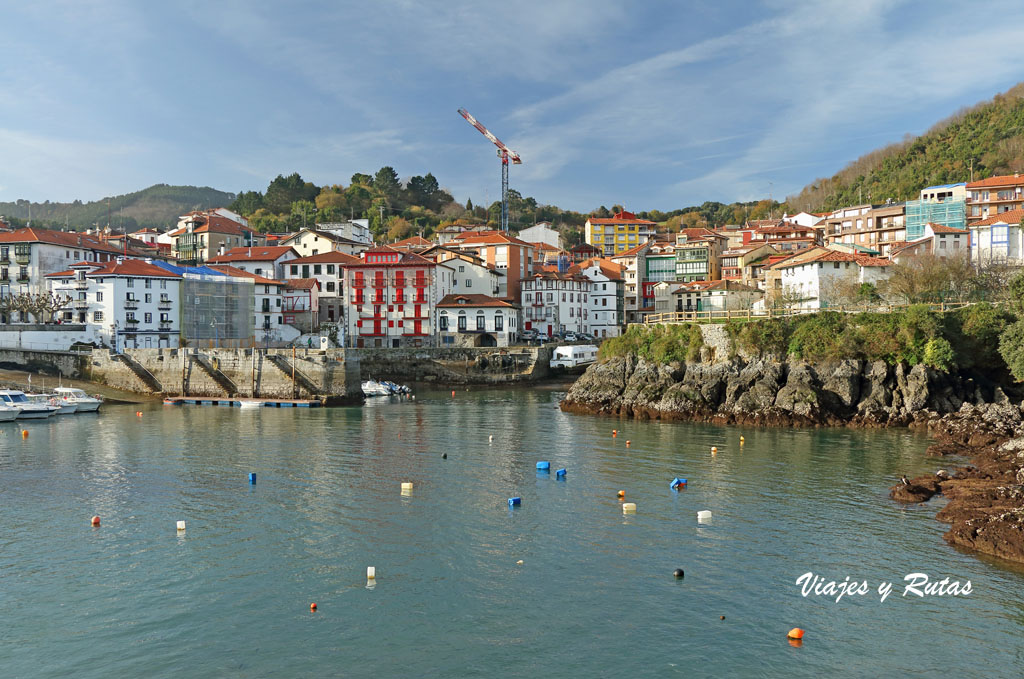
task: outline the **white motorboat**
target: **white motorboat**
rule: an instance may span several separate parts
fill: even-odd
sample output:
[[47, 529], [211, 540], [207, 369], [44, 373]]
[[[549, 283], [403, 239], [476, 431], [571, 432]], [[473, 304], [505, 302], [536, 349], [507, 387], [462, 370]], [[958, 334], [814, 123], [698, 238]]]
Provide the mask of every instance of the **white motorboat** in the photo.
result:
[[263, 407], [263, 402], [256, 400], [240, 400], [239, 403], [241, 409], [257, 409]]
[[82, 389], [67, 387], [59, 387], [54, 390], [54, 395], [63, 402], [76, 405], [76, 413], [87, 412], [97, 412], [102, 402], [101, 398], [96, 397], [91, 397]]
[[56, 406], [51, 406], [47, 404], [35, 403], [29, 400], [25, 393], [21, 391], [5, 389], [0, 391], [0, 398], [5, 404], [13, 407], [19, 410], [17, 417], [19, 419], [41, 419], [49, 417], [54, 414], [60, 409]]
[[388, 396], [392, 394], [392, 391], [385, 385], [372, 379], [365, 381], [361, 385], [364, 396]]
[[11, 421], [16, 419], [20, 413], [20, 409], [17, 408], [10, 405], [3, 401], [0, 405], [0, 421]]
[[57, 407], [58, 409], [55, 414], [61, 415], [66, 414], [71, 414], [75, 413], [77, 409], [77, 404], [64, 401], [53, 394], [25, 394], [31, 402]]

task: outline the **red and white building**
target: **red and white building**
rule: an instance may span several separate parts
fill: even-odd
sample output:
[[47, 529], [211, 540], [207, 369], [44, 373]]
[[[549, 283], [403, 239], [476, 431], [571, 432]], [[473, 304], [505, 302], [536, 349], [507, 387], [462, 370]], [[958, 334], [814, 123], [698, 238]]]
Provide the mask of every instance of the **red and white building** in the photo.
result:
[[375, 347], [431, 346], [436, 343], [437, 322], [436, 304], [452, 290], [453, 270], [447, 266], [413, 253], [400, 251], [385, 246], [364, 251], [362, 261], [346, 266], [347, 309], [345, 314], [346, 346]]
[[284, 278], [285, 270], [284, 265], [291, 260], [298, 258], [296, 251], [288, 246], [256, 246], [252, 247], [237, 247], [209, 259], [208, 264], [224, 264], [236, 267], [250, 273], [270, 278], [280, 279]]
[[318, 318], [320, 323], [341, 323], [344, 316], [345, 304], [345, 267], [363, 261], [359, 258], [339, 251], [333, 251], [291, 260], [284, 264], [286, 280], [315, 278], [319, 283]]

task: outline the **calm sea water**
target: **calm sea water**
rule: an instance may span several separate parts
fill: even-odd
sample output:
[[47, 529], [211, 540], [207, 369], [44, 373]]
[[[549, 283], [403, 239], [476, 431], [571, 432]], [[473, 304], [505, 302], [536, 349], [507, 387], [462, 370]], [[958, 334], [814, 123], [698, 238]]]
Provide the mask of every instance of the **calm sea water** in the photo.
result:
[[[698, 425], [626, 422], [562, 414], [556, 407], [562, 393], [533, 389], [420, 392], [415, 400], [340, 409], [241, 411], [237, 408], [183, 407], [106, 407], [99, 416], [77, 415], [39, 423], [0, 424], [0, 675], [7, 677], [342, 677], [853, 676], [1020, 676], [1024, 633], [1024, 578], [1019, 571], [957, 552], [943, 544], [935, 506], [898, 507], [885, 496], [896, 475], [936, 469], [924, 456], [925, 440], [905, 432], [730, 429]], [[868, 579], [872, 593], [848, 598], [802, 597], [794, 580], [809, 570], [832, 579]], [[973, 583], [968, 597], [901, 597], [904, 575], [917, 571]], [[785, 632], [796, 625], [807, 630], [802, 648], [787, 644]], [[623, 517], [616, 491], [639, 505], [637, 514]], [[874, 589], [883, 580], [896, 583], [884, 604]], [[691, 481], [683, 493], [668, 490], [676, 474]], [[712, 510], [713, 523], [698, 526], [696, 511]], [[535, 462], [550, 459], [552, 474], [537, 474]], [[367, 587], [366, 567], [376, 566], [376, 586]], [[416, 484], [411, 497], [399, 494], [403, 480]], [[522, 496], [522, 506], [510, 512], [508, 497]], [[100, 529], [89, 527], [92, 514], [103, 517]], [[560, 466], [569, 469], [564, 482], [553, 477]]]

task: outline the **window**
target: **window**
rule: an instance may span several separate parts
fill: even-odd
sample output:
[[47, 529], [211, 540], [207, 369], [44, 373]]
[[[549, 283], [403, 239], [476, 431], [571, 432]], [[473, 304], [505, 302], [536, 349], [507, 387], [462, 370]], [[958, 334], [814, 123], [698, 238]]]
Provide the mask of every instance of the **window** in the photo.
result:
[[460, 311], [457, 322], [459, 331], [465, 331], [467, 328], [467, 319], [464, 311]]
[[95, 292], [96, 302], [102, 302], [103, 300], [103, 293], [99, 291]]
[[330, 275], [335, 273], [335, 265], [331, 264], [327, 264], [329, 265], [326, 265], [326, 272], [329, 276]]
[[293, 277], [298, 275], [298, 265], [290, 265], [290, 273]]
[[166, 289], [166, 285], [167, 281], [165, 280], [161, 280], [160, 283], [160, 289]]
[[144, 315], [144, 322], [148, 324], [152, 323], [152, 313], [148, 312], [147, 311]]
[[494, 327], [495, 331], [501, 331], [504, 329], [503, 322], [503, 316], [501, 311], [497, 311], [495, 316]]
[[463, 265], [459, 265], [458, 270], [461, 273], [463, 273], [465, 269], [465, 266]]
[[126, 287], [131, 288], [135, 287], [134, 286], [134, 279], [129, 277], [126, 281]]
[[334, 292], [335, 290], [335, 283], [332, 281], [327, 281], [325, 290], [328, 292]]
[[147, 303], [151, 303], [152, 301], [152, 294], [150, 293], [145, 293], [144, 297], [144, 301]]
[[165, 313], [160, 313], [160, 322], [162, 323], [169, 322], [170, 318], [169, 317], [169, 313], [163, 312]]
[[471, 287], [472, 282], [471, 279], [467, 279], [466, 283], [466, 287], [468, 288]]
[[322, 271], [322, 266], [318, 264], [317, 264], [313, 266], [313, 274], [316, 275], [321, 275]]
[[946, 241], [947, 240], [943, 239], [939, 241], [939, 248], [942, 249], [946, 249], [947, 245], [946, 246]]
[[479, 331], [484, 331], [486, 327], [485, 315], [481, 312], [479, 312], [476, 318], [476, 329]]
[[439, 329], [442, 331], [448, 331], [448, 317], [446, 312], [442, 312], [439, 317]]
[[547, 294], [547, 302], [553, 302], [553, 293], [549, 292]]

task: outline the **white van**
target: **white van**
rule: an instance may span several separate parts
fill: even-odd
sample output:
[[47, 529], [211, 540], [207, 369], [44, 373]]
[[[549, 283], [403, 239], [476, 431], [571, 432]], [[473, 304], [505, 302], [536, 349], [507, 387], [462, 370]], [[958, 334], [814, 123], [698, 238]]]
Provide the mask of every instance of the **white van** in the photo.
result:
[[572, 368], [590, 364], [596, 362], [598, 349], [596, 345], [565, 345], [556, 347], [552, 355], [550, 366], [553, 368], [559, 367], [566, 368]]

